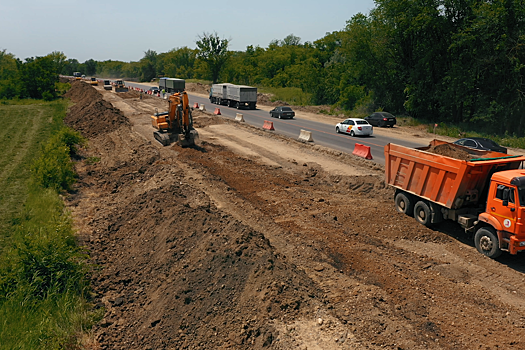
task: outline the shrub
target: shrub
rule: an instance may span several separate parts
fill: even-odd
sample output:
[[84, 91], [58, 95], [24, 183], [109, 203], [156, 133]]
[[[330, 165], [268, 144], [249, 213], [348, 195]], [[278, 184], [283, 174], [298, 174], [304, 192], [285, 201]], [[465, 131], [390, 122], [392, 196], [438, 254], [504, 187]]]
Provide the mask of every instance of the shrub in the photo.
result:
[[83, 144], [84, 140], [79, 133], [67, 128], [63, 128], [57, 134], [56, 133], [44, 147], [39, 158], [35, 162], [32, 168], [32, 179], [34, 184], [46, 188], [52, 188], [58, 191], [63, 190], [69, 190], [75, 181], [75, 173], [73, 168], [73, 164], [70, 157], [76, 154], [78, 144]]

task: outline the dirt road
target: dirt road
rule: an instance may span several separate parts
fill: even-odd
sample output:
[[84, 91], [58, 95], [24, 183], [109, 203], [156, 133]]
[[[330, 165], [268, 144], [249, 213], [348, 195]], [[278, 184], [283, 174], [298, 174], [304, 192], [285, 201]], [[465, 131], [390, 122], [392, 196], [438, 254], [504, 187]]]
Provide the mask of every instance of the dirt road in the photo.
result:
[[76, 103], [65, 120], [91, 140], [76, 168], [80, 175], [76, 192], [67, 199], [79, 231], [79, 239], [87, 246], [96, 268], [93, 278], [97, 307], [104, 307], [107, 313], [86, 344], [93, 349], [508, 349], [525, 349], [525, 267], [522, 256], [503, 256], [498, 262], [481, 256], [457, 226], [444, 224], [434, 231], [417, 224], [414, 219], [397, 213], [392, 203], [393, 191], [384, 185], [382, 168], [359, 158], [315, 146], [307, 145], [258, 129], [196, 111], [194, 117], [202, 143], [196, 148], [162, 147], [153, 140], [150, 116], [154, 109], [166, 109], [164, 100], [140, 96], [133, 92], [115, 94], [76, 81], [67, 95]]

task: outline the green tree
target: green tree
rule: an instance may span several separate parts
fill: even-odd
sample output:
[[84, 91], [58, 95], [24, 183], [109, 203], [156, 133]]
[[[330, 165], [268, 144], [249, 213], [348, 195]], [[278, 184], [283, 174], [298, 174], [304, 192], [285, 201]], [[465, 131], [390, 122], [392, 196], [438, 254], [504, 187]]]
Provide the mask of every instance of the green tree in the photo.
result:
[[287, 36], [281, 41], [281, 45], [284, 46], [299, 46], [301, 41], [301, 38], [296, 36], [292, 34], [291, 34]]
[[140, 67], [141, 71], [140, 80], [143, 81], [150, 81], [157, 76], [156, 70], [157, 54], [154, 50], [148, 50], [144, 53], [144, 57], [140, 61]]
[[5, 49], [0, 51], [0, 99], [10, 99], [14, 97], [19, 95], [19, 88], [17, 83], [16, 83], [19, 75], [17, 61], [13, 54], [9, 53], [8, 54]]
[[219, 75], [228, 58], [228, 50], [229, 39], [220, 39], [217, 33], [204, 33], [199, 36], [199, 40], [196, 42], [197, 48], [197, 57], [204, 62], [207, 68], [209, 76], [215, 84], [218, 80]]
[[91, 59], [84, 61], [85, 71], [85, 75], [92, 76], [96, 74], [97, 70], [97, 63], [95, 60]]
[[194, 67], [196, 59], [196, 51], [187, 47], [183, 47], [181, 48], [173, 49], [166, 53], [159, 54], [157, 58], [157, 73], [160, 75], [170, 77], [186, 79], [190, 79], [194, 77]]
[[64, 63], [64, 65], [60, 73], [61, 74], [69, 76], [73, 76], [73, 72], [80, 71], [79, 66], [80, 64], [78, 60], [76, 59], [67, 59]]
[[62, 72], [64, 69], [67, 63], [67, 58], [63, 52], [55, 51], [47, 55], [52, 59], [55, 68], [55, 72], [58, 74], [62, 74]]
[[21, 64], [19, 68], [21, 88], [21, 97], [25, 98], [42, 99], [50, 100], [56, 97], [55, 88], [55, 84], [58, 80], [58, 75], [55, 71], [55, 65], [50, 56], [44, 56], [46, 57], [27, 58], [25, 62]]

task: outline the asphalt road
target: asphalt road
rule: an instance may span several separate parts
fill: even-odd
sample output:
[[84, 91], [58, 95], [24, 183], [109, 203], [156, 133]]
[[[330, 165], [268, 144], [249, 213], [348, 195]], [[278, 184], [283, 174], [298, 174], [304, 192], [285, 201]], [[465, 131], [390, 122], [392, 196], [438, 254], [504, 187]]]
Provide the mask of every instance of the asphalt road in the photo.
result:
[[[271, 118], [268, 112], [260, 109], [251, 110], [231, 108], [226, 106], [211, 104], [210, 100], [194, 94], [188, 93], [192, 107], [196, 103], [200, 105], [204, 104], [207, 110], [213, 112], [215, 108], [219, 108], [222, 116], [234, 119], [237, 113], [243, 114], [245, 122], [251, 125], [262, 127], [265, 120], [272, 121], [276, 132], [293, 138], [298, 138], [301, 129], [311, 131], [313, 140], [317, 144], [344, 152], [352, 153], [357, 142], [371, 148], [371, 153], [374, 161], [383, 165], [385, 164], [384, 150], [384, 146], [389, 143], [394, 143], [409, 147], [415, 147], [426, 146], [425, 143], [410, 142], [397, 138], [380, 135], [374, 135], [370, 137], [352, 137], [348, 135], [336, 133], [334, 125], [302, 119], [299, 111], [299, 116], [293, 119], [283, 119]], [[136, 83], [126, 82], [126, 86], [137, 87], [146, 90], [150, 88], [149, 86]]]

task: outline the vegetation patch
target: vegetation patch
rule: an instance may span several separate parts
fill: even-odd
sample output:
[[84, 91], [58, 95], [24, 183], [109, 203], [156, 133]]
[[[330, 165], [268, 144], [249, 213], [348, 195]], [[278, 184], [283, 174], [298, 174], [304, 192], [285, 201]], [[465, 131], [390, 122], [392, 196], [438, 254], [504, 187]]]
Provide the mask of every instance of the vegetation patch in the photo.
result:
[[0, 329], [0, 344], [7, 349], [47, 349], [78, 348], [78, 333], [88, 328], [100, 317], [101, 311], [97, 313], [90, 312], [88, 266], [86, 253], [77, 245], [70, 215], [65, 209], [59, 193], [70, 188], [75, 179], [71, 158], [76, 152], [76, 147], [83, 142], [79, 134], [62, 126], [67, 104], [64, 100], [54, 102], [5, 105], [0, 106], [0, 165], [0, 194], [0, 210], [0, 219], [0, 318], [2, 322]]

